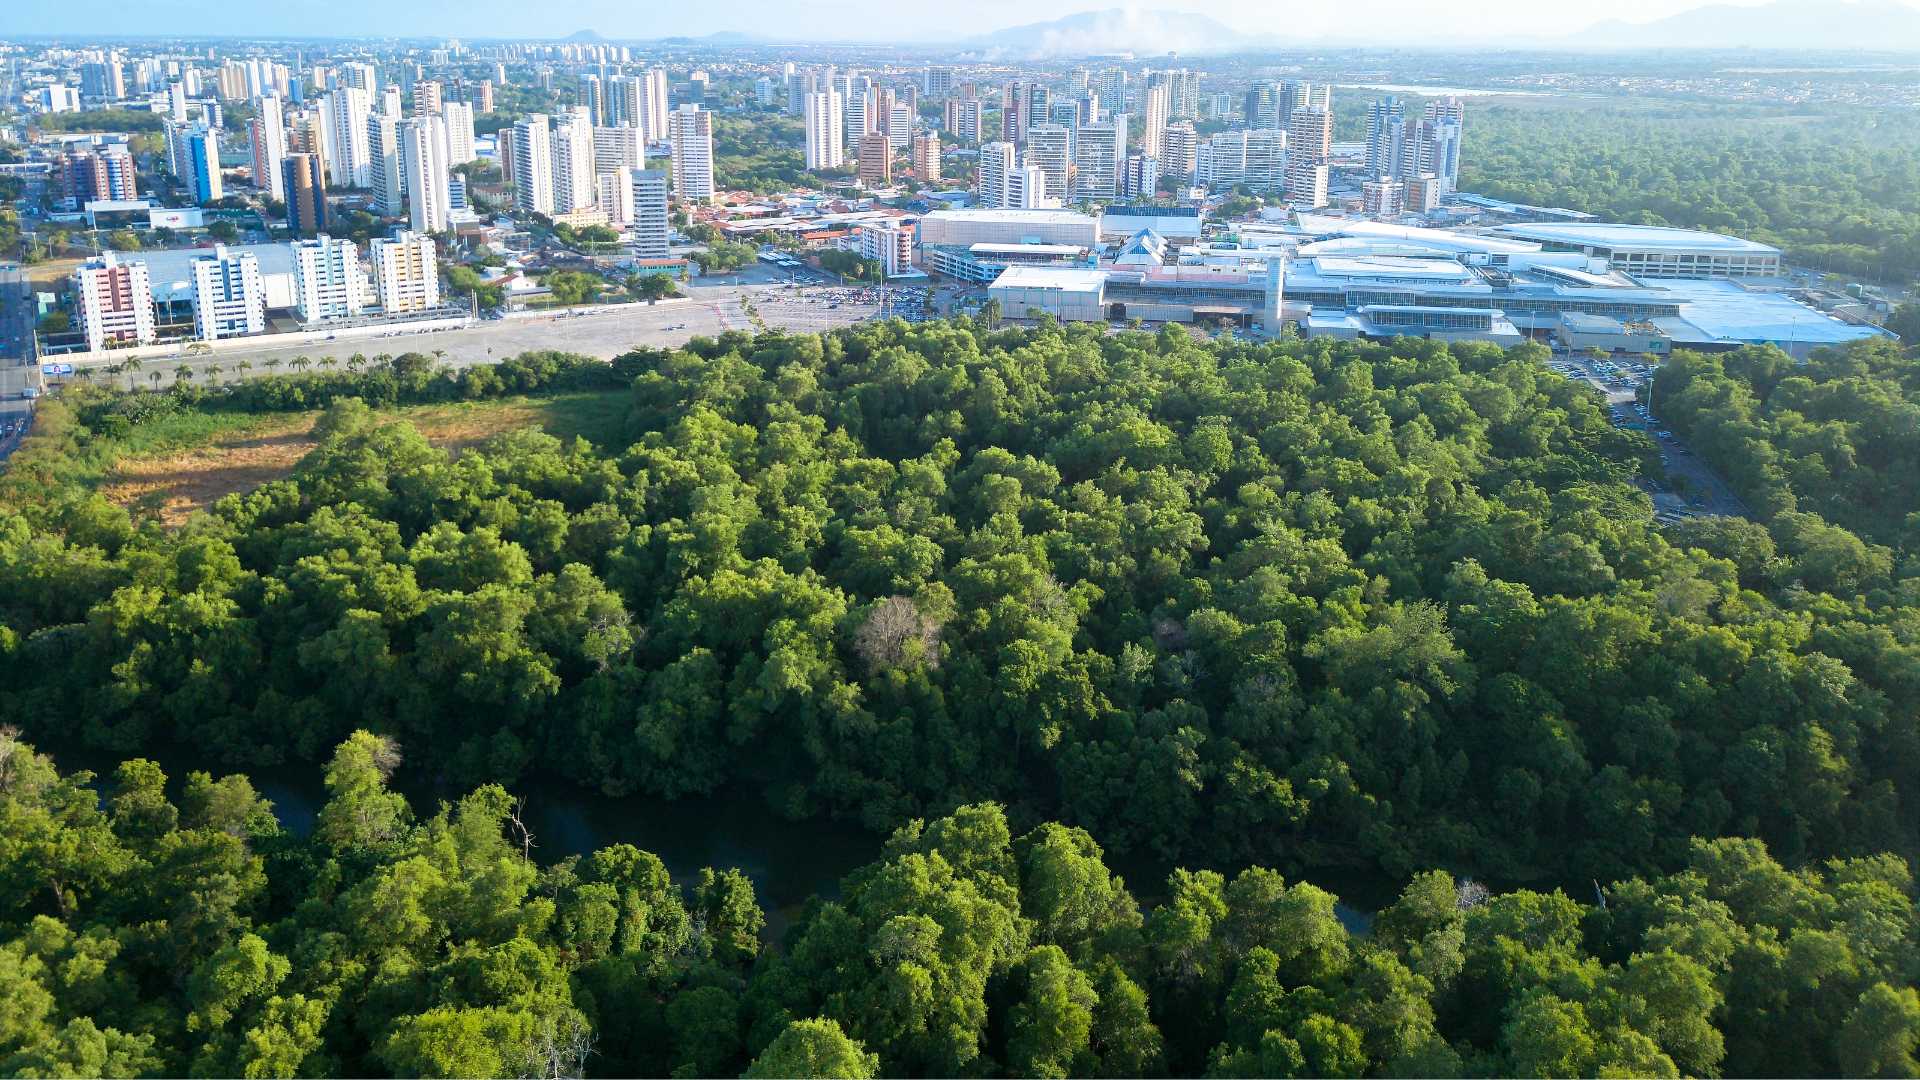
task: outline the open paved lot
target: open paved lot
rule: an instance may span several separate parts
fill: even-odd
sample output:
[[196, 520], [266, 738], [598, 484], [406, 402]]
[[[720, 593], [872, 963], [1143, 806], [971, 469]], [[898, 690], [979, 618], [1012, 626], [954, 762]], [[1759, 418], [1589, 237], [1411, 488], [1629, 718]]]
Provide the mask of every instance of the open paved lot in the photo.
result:
[[[142, 362], [141, 385], [153, 385], [152, 373], [161, 373], [160, 387], [172, 385], [175, 369], [185, 362], [199, 382], [209, 366], [218, 367], [221, 381], [286, 372], [291, 361], [300, 356], [316, 362], [329, 355], [343, 365], [355, 352], [369, 357], [406, 352], [441, 353], [443, 362], [455, 368], [496, 362], [530, 350], [556, 350], [609, 359], [639, 346], [667, 347], [681, 344], [697, 336], [716, 336], [728, 330], [752, 332], [757, 328], [742, 301], [750, 303], [768, 327], [811, 333], [848, 326], [877, 316], [879, 304], [841, 301], [839, 290], [823, 285], [798, 286], [752, 281], [745, 284], [696, 285], [687, 301], [616, 308], [593, 314], [487, 321], [465, 328], [266, 347], [223, 349], [218, 354], [148, 358]], [[237, 368], [243, 360], [252, 366], [246, 373]]]

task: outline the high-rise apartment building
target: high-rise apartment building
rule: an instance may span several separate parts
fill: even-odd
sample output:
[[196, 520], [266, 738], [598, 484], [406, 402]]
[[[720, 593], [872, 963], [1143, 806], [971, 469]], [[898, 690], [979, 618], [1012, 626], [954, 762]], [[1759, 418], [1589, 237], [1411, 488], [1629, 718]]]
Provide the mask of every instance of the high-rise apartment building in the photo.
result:
[[1365, 169], [1367, 177], [1375, 179], [1398, 178], [1405, 170], [1405, 142], [1406, 126], [1401, 100], [1395, 97], [1386, 97], [1369, 103], [1366, 118], [1366, 146]]
[[1051, 199], [1064, 200], [1072, 196], [1073, 168], [1076, 160], [1074, 133], [1068, 128], [1053, 124], [1038, 124], [1028, 127], [1023, 164], [1037, 166], [1046, 174], [1045, 195]]
[[606, 216], [608, 225], [616, 229], [623, 230], [629, 225], [632, 211], [632, 170], [627, 167], [598, 172], [595, 181], [596, 198], [595, 207]]
[[1116, 114], [1113, 119], [1088, 126], [1078, 131], [1075, 148], [1076, 178], [1074, 198], [1086, 200], [1113, 200], [1118, 194], [1121, 170], [1126, 156], [1127, 120], [1125, 114]]
[[1159, 164], [1157, 159], [1144, 153], [1128, 154], [1123, 171], [1122, 196], [1129, 199], [1153, 198], [1158, 186], [1159, 176]]
[[1242, 183], [1255, 191], [1262, 193], [1283, 191], [1287, 181], [1287, 168], [1290, 162], [1288, 134], [1284, 132], [1268, 129], [1256, 129], [1245, 131]]
[[896, 148], [903, 148], [909, 145], [911, 141], [914, 115], [912, 107], [902, 103], [895, 103], [886, 112], [885, 131]]
[[671, 114], [668, 125], [672, 144], [672, 169], [674, 184], [680, 199], [693, 202], [711, 202], [715, 195], [712, 140], [711, 114], [697, 105], [684, 104]]
[[925, 96], [931, 98], [942, 98], [951, 94], [955, 85], [954, 71], [950, 68], [930, 68], [923, 73], [922, 88]]
[[629, 215], [629, 230], [636, 255], [645, 258], [667, 258], [670, 254], [670, 221], [668, 207], [668, 175], [664, 170], [646, 169], [629, 170], [632, 203]]
[[646, 138], [650, 143], [672, 138], [668, 92], [667, 72], [662, 68], [652, 68], [647, 71], [642, 82], [643, 91], [641, 104], [646, 118]]
[[556, 119], [551, 132], [554, 214], [566, 214], [592, 207], [597, 197], [596, 186], [595, 151], [591, 118], [585, 110], [577, 109]]
[[98, 200], [130, 200], [136, 198], [135, 168], [133, 158], [124, 146], [102, 146], [97, 149], [62, 155], [55, 165], [55, 179], [58, 184], [63, 204], [70, 209], [83, 209], [88, 202]]
[[257, 190], [275, 201], [285, 201], [285, 194], [282, 167], [286, 154], [286, 136], [282, 100], [277, 94], [269, 94], [254, 100], [255, 115], [249, 120], [249, 138], [254, 184]]
[[283, 187], [289, 230], [295, 237], [324, 232], [330, 222], [323, 165], [318, 155], [310, 153], [290, 153], [283, 162]]
[[602, 125], [608, 122], [608, 113], [606, 97], [600, 77], [594, 74], [582, 74], [579, 78], [574, 107], [585, 112], [591, 125]]
[[805, 165], [808, 170], [840, 169], [844, 162], [844, 108], [837, 92], [827, 89], [807, 93], [803, 100], [803, 120], [805, 131]]
[[1002, 206], [1012, 209], [1039, 209], [1056, 208], [1060, 206], [1060, 200], [1047, 194], [1049, 178], [1040, 167], [1029, 164], [1013, 170], [1007, 175]]
[[443, 103], [439, 111], [444, 120], [447, 132], [448, 160], [451, 165], [466, 164], [477, 159], [473, 106], [468, 102], [448, 101]]
[[293, 243], [295, 307], [302, 322], [309, 323], [358, 316], [367, 305], [367, 282], [356, 245], [350, 240], [322, 236]]
[[862, 185], [872, 188], [884, 187], [892, 182], [892, 142], [888, 135], [880, 132], [871, 132], [861, 136], [858, 148], [859, 179]]
[[222, 243], [210, 254], [198, 257], [191, 263], [196, 334], [202, 341], [264, 333], [266, 298], [257, 258], [252, 252], [232, 252]]
[[202, 206], [223, 199], [224, 193], [220, 161], [220, 140], [218, 131], [203, 125], [197, 125], [185, 135], [188, 171], [183, 178], [191, 189], [194, 201]]
[[1157, 159], [1161, 153], [1165, 128], [1168, 124], [1171, 105], [1171, 86], [1165, 81], [1148, 85], [1145, 91], [1143, 104], [1144, 120], [1141, 147], [1142, 152]]
[[913, 175], [920, 183], [930, 185], [941, 182], [941, 151], [938, 134], [927, 132], [913, 137], [911, 144], [911, 158]]
[[110, 346], [151, 345], [157, 338], [156, 324], [150, 277], [145, 262], [122, 263], [114, 252], [107, 252], [77, 268], [71, 276], [71, 289], [81, 331], [91, 350], [97, 351]]
[[515, 206], [523, 212], [551, 215], [554, 211], [553, 168], [550, 127], [545, 114], [530, 114], [514, 124], [512, 146], [514, 162], [512, 180], [515, 187]]
[[369, 92], [356, 86], [341, 86], [323, 99], [322, 112], [328, 128], [327, 142], [329, 178], [335, 186], [369, 187], [371, 180], [371, 157], [367, 139], [367, 117], [371, 111]]
[[370, 260], [373, 264], [376, 296], [384, 313], [391, 314], [428, 310], [440, 306], [440, 290], [434, 241], [431, 236], [401, 230], [392, 238], [375, 238], [370, 245]]
[[594, 168], [597, 173], [645, 167], [644, 155], [645, 145], [641, 130], [632, 126], [595, 127], [593, 131], [594, 153]]
[[1286, 190], [1290, 204], [1313, 207], [1325, 205], [1332, 139], [1332, 114], [1330, 109], [1315, 106], [1303, 107], [1296, 104], [1291, 113], [1287, 137], [1287, 167]]
[[1194, 128], [1188, 122], [1170, 124], [1163, 134], [1162, 151], [1159, 161], [1160, 174], [1187, 185], [1193, 181], [1196, 165], [1199, 140]]
[[1404, 208], [1404, 186], [1400, 181], [1391, 179], [1376, 179], [1362, 182], [1362, 212], [1373, 216], [1388, 217], [1402, 213]]
[[403, 152], [400, 126], [403, 122], [383, 112], [373, 112], [366, 119], [369, 162], [369, 188], [372, 194], [374, 212], [384, 217], [397, 217], [404, 212], [405, 179], [403, 175]]
[[983, 206], [990, 208], [1007, 207], [1008, 179], [1016, 167], [1014, 144], [1006, 141], [994, 141], [980, 147], [978, 159], [978, 172], [980, 201]]
[[443, 85], [437, 81], [422, 81], [414, 84], [412, 91], [412, 110], [415, 115], [439, 113], [443, 109], [444, 100]]
[[978, 143], [982, 136], [983, 104], [978, 98], [949, 98], [944, 104], [944, 129], [959, 141], [966, 144]]
[[412, 232], [427, 234], [443, 232], [451, 228], [451, 197], [448, 184], [449, 168], [445, 119], [435, 113], [416, 116], [402, 123], [400, 133], [404, 154], [409, 221]]

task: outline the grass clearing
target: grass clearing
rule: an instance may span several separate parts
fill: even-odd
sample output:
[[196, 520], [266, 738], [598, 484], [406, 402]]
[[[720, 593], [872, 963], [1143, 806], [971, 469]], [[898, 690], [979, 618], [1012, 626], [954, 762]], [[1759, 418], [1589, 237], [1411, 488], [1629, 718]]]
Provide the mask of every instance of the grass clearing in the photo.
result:
[[[113, 445], [114, 452], [89, 479], [109, 500], [173, 528], [228, 494], [246, 492], [289, 474], [315, 443], [310, 434], [319, 412], [267, 415], [196, 413], [167, 417], [138, 427]], [[381, 416], [409, 421], [432, 445], [458, 453], [505, 432], [537, 427], [561, 438], [583, 437], [602, 450], [619, 445], [629, 396], [622, 390], [405, 407], [382, 411]]]

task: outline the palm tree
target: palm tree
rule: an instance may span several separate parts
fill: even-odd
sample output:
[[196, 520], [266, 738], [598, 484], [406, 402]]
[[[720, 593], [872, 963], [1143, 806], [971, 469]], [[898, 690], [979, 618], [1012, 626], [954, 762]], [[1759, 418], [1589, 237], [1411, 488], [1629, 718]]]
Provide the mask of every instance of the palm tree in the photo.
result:
[[311, 366], [312, 361], [305, 355], [300, 355], [292, 359], [289, 366], [297, 371], [304, 372], [307, 368]]
[[162, 372], [156, 370], [150, 373], [150, 380], [157, 391], [161, 380], [163, 376]]
[[271, 372], [280, 367], [283, 362], [277, 357], [272, 357], [264, 361], [264, 366]]
[[333, 368], [338, 362], [334, 356], [329, 355], [322, 358], [319, 362], [320, 366], [327, 369]]
[[243, 359], [236, 364], [236, 369], [244, 380], [246, 374], [252, 370], [253, 364], [248, 360]]
[[193, 372], [190, 365], [183, 363], [173, 368], [176, 382], [183, 382], [192, 378]]
[[120, 366], [129, 375], [129, 393], [135, 389], [133, 374], [141, 370], [143, 366], [142, 361], [136, 357], [128, 357]]
[[357, 373], [367, 362], [366, 356], [362, 353], [356, 352], [350, 356], [347, 362], [347, 367], [350, 372]]
[[76, 367], [75, 374], [79, 379], [90, 384], [95, 374], [95, 369], [87, 367]]
[[208, 365], [205, 369], [205, 374], [211, 383], [218, 385], [219, 381], [219, 377], [223, 370], [222, 366], [216, 365]]
[[444, 361], [446, 354], [445, 349], [433, 349], [433, 355], [437, 364]]

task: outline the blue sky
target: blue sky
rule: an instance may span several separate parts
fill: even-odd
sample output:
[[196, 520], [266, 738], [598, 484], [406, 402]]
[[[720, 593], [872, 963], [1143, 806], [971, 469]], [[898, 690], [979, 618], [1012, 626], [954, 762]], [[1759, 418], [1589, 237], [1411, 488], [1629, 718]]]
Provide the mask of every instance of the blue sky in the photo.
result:
[[1478, 0], [1444, 5], [1431, 0], [1344, 0], [1338, 4], [1287, 3], [1274, 0], [1148, 0], [1129, 5], [1111, 0], [745, 0], [693, 3], [686, 0], [563, 0], [547, 3], [508, 0], [137, 0], [107, 3], [90, 0], [0, 0], [0, 35], [92, 32], [334, 36], [562, 37], [585, 28], [613, 38], [651, 38], [732, 30], [810, 40], [933, 39], [964, 36], [1093, 9], [1128, 5], [1203, 12], [1245, 33], [1313, 36], [1367, 26], [1389, 41], [1438, 32], [1453, 37], [1487, 34], [1568, 34], [1603, 18], [1649, 20], [1702, 4], [1703, 0]]

